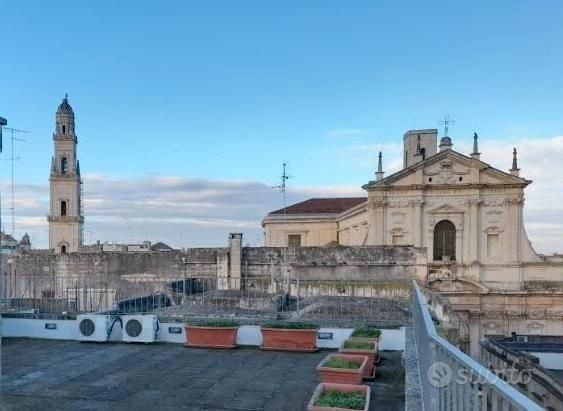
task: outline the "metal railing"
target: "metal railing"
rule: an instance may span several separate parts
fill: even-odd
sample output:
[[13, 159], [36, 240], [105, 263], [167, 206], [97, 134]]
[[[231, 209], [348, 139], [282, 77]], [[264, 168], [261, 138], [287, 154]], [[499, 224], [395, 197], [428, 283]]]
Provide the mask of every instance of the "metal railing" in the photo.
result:
[[504, 381], [498, 376], [462, 352], [443, 338], [438, 335], [430, 314], [426, 299], [417, 284], [413, 280], [413, 299], [412, 318], [419, 365], [423, 404], [425, 410], [540, 410], [544, 409]]
[[147, 274], [117, 276], [97, 275], [65, 276], [35, 275], [31, 276], [0, 276], [0, 310], [4, 312], [39, 314], [77, 314], [93, 312], [105, 312], [118, 314], [151, 312], [163, 317], [179, 318], [190, 317], [233, 317], [258, 320], [277, 319], [296, 321], [328, 322], [341, 324], [359, 322], [395, 326], [410, 324], [411, 294], [409, 281], [324, 281], [266, 277], [229, 278], [225, 277], [161, 277]]

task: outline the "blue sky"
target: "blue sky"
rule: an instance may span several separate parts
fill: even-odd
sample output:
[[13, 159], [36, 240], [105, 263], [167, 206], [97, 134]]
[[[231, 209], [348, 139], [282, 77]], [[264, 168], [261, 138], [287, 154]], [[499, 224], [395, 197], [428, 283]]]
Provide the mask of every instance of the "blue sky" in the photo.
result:
[[[190, 1], [142, 2], [2, 1], [0, 8], [1, 61], [0, 68], [0, 115], [9, 119], [9, 126], [33, 131], [18, 147], [16, 173], [17, 184], [44, 185], [48, 178], [55, 109], [66, 92], [76, 113], [82, 173], [115, 181], [143, 181], [155, 177], [223, 181], [259, 182], [266, 187], [277, 183], [282, 161], [289, 161], [295, 200], [318, 192], [340, 194], [371, 179], [378, 149], [384, 148], [388, 167], [396, 167], [401, 136], [409, 128], [435, 128], [445, 112], [457, 121], [450, 133], [459, 147], [469, 143], [473, 130], [479, 131], [482, 141], [516, 142], [531, 139], [539, 143], [563, 135], [563, 3], [558, 1], [433, 2], [317, 1]], [[22, 229], [45, 230], [37, 226], [26, 226], [24, 205], [17, 207]], [[206, 242], [222, 243], [230, 226]], [[507, 168], [510, 160], [510, 147], [505, 158], [499, 156], [499, 167]], [[1, 162], [0, 179], [9, 178], [7, 162]], [[165, 235], [157, 232], [140, 235], [141, 229], [132, 239]], [[188, 232], [181, 238], [189, 245], [198, 243]], [[95, 237], [110, 239], [103, 229]]]

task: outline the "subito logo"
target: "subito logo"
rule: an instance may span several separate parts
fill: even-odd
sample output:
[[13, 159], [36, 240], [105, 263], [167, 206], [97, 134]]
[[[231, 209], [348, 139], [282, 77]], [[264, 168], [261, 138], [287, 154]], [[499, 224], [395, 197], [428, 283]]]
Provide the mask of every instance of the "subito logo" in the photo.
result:
[[429, 367], [427, 373], [428, 380], [433, 387], [437, 388], [441, 388], [445, 387], [451, 383], [452, 379], [452, 371], [449, 365], [442, 362], [436, 362]]

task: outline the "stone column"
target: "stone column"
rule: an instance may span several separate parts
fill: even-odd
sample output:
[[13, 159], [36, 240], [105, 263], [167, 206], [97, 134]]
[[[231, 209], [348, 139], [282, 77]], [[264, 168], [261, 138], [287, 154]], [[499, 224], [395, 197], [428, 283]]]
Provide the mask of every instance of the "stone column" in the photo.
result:
[[371, 232], [373, 236], [371, 245], [385, 245], [386, 231], [386, 208], [388, 203], [386, 199], [380, 197], [380, 198], [373, 199], [370, 203], [369, 207], [371, 211], [370, 216], [370, 221], [372, 225], [370, 228], [370, 232]]
[[229, 233], [229, 260], [230, 288], [235, 289], [241, 289], [242, 265], [242, 233]]
[[422, 208], [425, 203], [423, 200], [415, 200], [410, 203], [413, 207], [414, 219], [414, 247], [423, 247], [422, 228], [422, 223], [423, 217], [422, 212]]
[[470, 236], [470, 245], [469, 249], [470, 253], [469, 258], [469, 263], [476, 261], [480, 261], [480, 232], [481, 228], [480, 219], [480, 208], [481, 200], [477, 199], [473, 199], [469, 201], [470, 209], [470, 222], [469, 226]]

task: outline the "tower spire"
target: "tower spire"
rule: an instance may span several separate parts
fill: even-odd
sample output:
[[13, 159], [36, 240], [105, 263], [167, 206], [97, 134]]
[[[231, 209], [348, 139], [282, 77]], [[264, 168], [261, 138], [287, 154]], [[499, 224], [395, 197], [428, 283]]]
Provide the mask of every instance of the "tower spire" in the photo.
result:
[[470, 156], [475, 159], [480, 160], [480, 154], [478, 148], [478, 135], [475, 131], [474, 133], [473, 140], [473, 150]]
[[514, 146], [513, 151], [512, 168], [509, 170], [512, 175], [519, 176], [519, 173], [520, 169], [518, 168], [517, 155], [517, 150]]
[[376, 181], [379, 181], [383, 179], [384, 174], [382, 166], [382, 151], [379, 151], [378, 160], [378, 168], [376, 174]]

